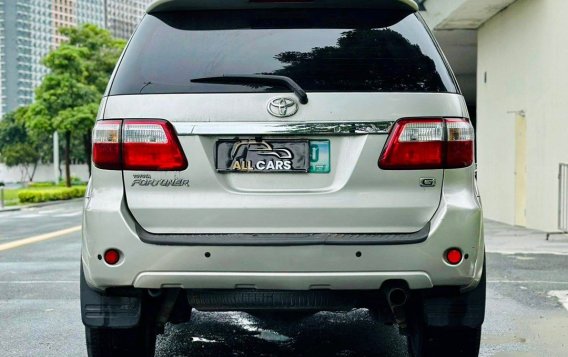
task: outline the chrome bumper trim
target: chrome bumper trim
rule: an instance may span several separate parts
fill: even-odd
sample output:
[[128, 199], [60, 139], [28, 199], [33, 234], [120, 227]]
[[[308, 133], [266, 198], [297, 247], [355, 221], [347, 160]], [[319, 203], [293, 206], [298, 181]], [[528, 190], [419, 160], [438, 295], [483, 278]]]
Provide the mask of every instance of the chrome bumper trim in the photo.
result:
[[198, 272], [159, 271], [161, 272], [142, 272], [136, 276], [133, 283], [134, 287], [155, 289], [166, 288], [197, 289], [234, 289], [238, 287], [246, 287], [261, 290], [277, 289], [282, 290], [309, 290], [318, 289], [341, 290], [378, 290], [385, 281], [392, 280], [402, 280], [406, 281], [410, 289], [426, 289], [434, 286], [430, 277], [426, 272], [420, 271], [358, 272], [218, 272], [205, 271]]
[[356, 135], [379, 134], [388, 134], [394, 122], [392, 121], [383, 121], [379, 122], [315, 122], [311, 123], [305, 122], [294, 123], [260, 122], [176, 122], [172, 123], [176, 130], [178, 135], [182, 136], [193, 135], [266, 135], [273, 134], [296, 135]]
[[295, 246], [318, 245], [391, 245], [414, 244], [423, 242], [429, 237], [431, 223], [426, 224], [420, 231], [411, 233], [357, 233], [353, 234], [343, 233], [295, 233], [265, 234], [261, 233], [251, 234], [159, 234], [148, 232], [137, 223], [135, 223], [138, 236], [145, 243], [158, 245], [201, 246]]

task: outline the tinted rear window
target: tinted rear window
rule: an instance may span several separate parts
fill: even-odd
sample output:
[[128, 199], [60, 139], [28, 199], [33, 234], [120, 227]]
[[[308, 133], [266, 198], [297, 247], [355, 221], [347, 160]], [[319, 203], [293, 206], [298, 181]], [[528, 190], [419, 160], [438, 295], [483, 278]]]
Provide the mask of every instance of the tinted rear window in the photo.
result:
[[416, 15], [392, 11], [360, 10], [287, 10], [271, 11], [250, 10], [246, 11], [212, 11], [163, 13], [146, 15], [134, 36], [120, 65], [110, 91], [110, 95], [137, 94], [179, 93], [283, 92], [283, 88], [259, 84], [237, 84], [191, 83], [192, 79], [225, 75], [262, 74], [288, 76], [309, 92], [457, 92], [454, 81], [425, 27]]

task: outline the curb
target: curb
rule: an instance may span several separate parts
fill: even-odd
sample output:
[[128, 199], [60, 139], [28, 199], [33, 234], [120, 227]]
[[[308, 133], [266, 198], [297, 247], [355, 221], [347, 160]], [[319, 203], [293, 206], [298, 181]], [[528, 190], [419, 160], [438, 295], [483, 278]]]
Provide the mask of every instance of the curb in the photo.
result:
[[0, 213], [9, 212], [20, 211], [24, 209], [33, 208], [38, 208], [48, 206], [63, 204], [77, 201], [84, 200], [84, 198], [73, 198], [75, 199], [64, 200], [45, 202], [34, 204], [19, 206], [8, 207], [1, 209], [0, 208]]

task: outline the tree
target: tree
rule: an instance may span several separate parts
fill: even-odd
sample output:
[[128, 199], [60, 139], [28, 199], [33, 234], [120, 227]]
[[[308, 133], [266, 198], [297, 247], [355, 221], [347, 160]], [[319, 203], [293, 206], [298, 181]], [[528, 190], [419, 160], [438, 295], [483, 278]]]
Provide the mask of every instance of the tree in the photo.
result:
[[[408, 92], [444, 91], [444, 85], [437, 71], [435, 62], [421, 51], [419, 46], [410, 42], [401, 34], [390, 29], [358, 29], [343, 32], [334, 46], [317, 47], [305, 52], [293, 51], [284, 52], [276, 55], [275, 59], [281, 62], [284, 67], [269, 74], [285, 76], [302, 79], [300, 84], [307, 87], [333, 91], [339, 88], [352, 91], [384, 91], [393, 92], [397, 91]], [[334, 69], [333, 76], [329, 76], [330, 66]]]
[[21, 173], [21, 181], [27, 180], [32, 181], [39, 161], [42, 159], [41, 152], [43, 151], [41, 147], [40, 141], [36, 140], [29, 134], [23, 121], [23, 118], [28, 111], [28, 107], [22, 107], [13, 112], [6, 114], [4, 118], [0, 123], [0, 161], [4, 163], [9, 167], [19, 166]]
[[[104, 92], [108, 80], [126, 42], [112, 37], [109, 32], [91, 24], [86, 24], [76, 28], [63, 28], [59, 31], [68, 38], [61, 46], [50, 53], [43, 60], [43, 64], [50, 70], [36, 90], [36, 100], [30, 107], [26, 117], [26, 123], [31, 132], [47, 134], [57, 130], [63, 136], [65, 165], [65, 177], [67, 186], [71, 186], [70, 167], [72, 152], [83, 152], [83, 161], [88, 163], [90, 168], [90, 135], [96, 116], [100, 99]], [[80, 140], [84, 146], [84, 150], [74, 150], [73, 145]]]

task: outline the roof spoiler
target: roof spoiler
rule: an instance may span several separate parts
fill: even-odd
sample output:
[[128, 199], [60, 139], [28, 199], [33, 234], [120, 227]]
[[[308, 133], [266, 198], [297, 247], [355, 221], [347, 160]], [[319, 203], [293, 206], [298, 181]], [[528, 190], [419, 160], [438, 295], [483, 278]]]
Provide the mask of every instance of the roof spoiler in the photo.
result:
[[405, 10], [411, 12], [415, 12], [419, 10], [418, 6], [414, 0], [298, 0], [294, 1], [286, 0], [217, 0], [213, 1], [209, 0], [157, 0], [150, 5], [145, 12], [150, 13], [181, 10], [232, 10], [255, 9], [292, 8], [331, 8], [370, 9], [384, 9]]

